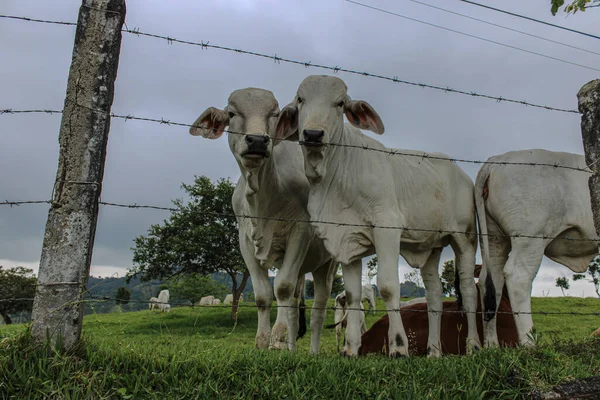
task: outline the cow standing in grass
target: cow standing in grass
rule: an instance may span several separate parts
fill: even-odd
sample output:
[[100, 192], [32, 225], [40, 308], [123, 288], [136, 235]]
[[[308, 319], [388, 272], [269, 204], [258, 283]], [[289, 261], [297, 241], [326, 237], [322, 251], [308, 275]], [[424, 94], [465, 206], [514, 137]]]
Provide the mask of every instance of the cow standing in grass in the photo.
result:
[[[468, 313], [468, 327], [469, 349], [481, 346], [475, 325], [476, 291], [473, 277], [476, 248], [476, 223], [472, 180], [456, 164], [444, 159], [450, 157], [437, 153], [431, 154], [442, 159], [427, 158], [428, 153], [402, 150], [414, 156], [386, 154], [395, 149], [388, 149], [379, 142], [363, 134], [358, 128], [383, 134], [384, 126], [376, 111], [366, 102], [349, 99], [344, 81], [332, 76], [309, 76], [300, 85], [293, 101], [281, 111], [276, 130], [278, 138], [286, 138], [298, 132], [303, 143], [304, 171], [310, 183], [308, 209], [312, 221], [324, 221], [328, 223], [313, 222], [317, 236], [324, 240], [326, 249], [336, 261], [342, 264], [349, 311], [344, 355], [357, 356], [360, 343], [360, 313], [362, 258], [377, 253], [379, 267], [377, 277], [379, 290], [388, 310], [390, 351], [391, 357], [408, 355], [407, 337], [398, 311], [400, 290], [398, 271], [399, 254], [413, 267], [420, 269], [430, 307], [428, 347], [429, 356], [441, 356], [440, 332], [441, 326], [442, 288], [438, 272], [441, 250], [448, 245], [452, 246], [457, 260], [465, 309]], [[343, 124], [345, 114], [351, 124]]]
[[[556, 165], [583, 169], [587, 168], [584, 157], [576, 154], [536, 149], [510, 152], [489, 158], [476, 177], [475, 192], [478, 220], [480, 225], [483, 266], [479, 283], [482, 293], [484, 312], [484, 331], [485, 345], [491, 347], [499, 345], [495, 315], [505, 283], [508, 292], [521, 345], [533, 345], [532, 339], [529, 334], [534, 325], [531, 315], [531, 301], [532, 283], [539, 269], [544, 255], [578, 273], [585, 272], [594, 256], [598, 254], [598, 244], [588, 240], [597, 237], [594, 226], [588, 182], [591, 172], [552, 167]], [[524, 164], [546, 164], [550, 166], [517, 165]]]
[[[157, 305], [159, 310], [163, 311], [170, 311], [170, 307], [169, 304], [168, 304], [170, 296], [169, 290], [165, 289], [160, 291], [158, 297]], [[167, 310], [167, 306], [169, 306], [168, 310]]]
[[[252, 279], [258, 311], [258, 327], [255, 344], [259, 348], [288, 348], [295, 351], [298, 328], [298, 297], [300, 284], [299, 277], [303, 280], [306, 273], [312, 272], [315, 284], [315, 297], [311, 321], [311, 352], [317, 353], [325, 315], [325, 306], [331, 290], [334, 270], [330, 257], [309, 223], [293, 221], [309, 219], [307, 208], [309, 184], [303, 173], [302, 152], [297, 143], [277, 140], [273, 135], [279, 111], [278, 103], [270, 91], [254, 88], [233, 91], [224, 110], [212, 107], [203, 112], [190, 129], [190, 134], [202, 136], [209, 139], [219, 139], [229, 125], [229, 146], [240, 169], [241, 175], [233, 195], [233, 209], [238, 216], [240, 247], [241, 252]], [[270, 332], [270, 309], [274, 293], [278, 305], [277, 320]], [[268, 277], [268, 270], [274, 266], [278, 268], [273, 290]], [[286, 328], [289, 332], [285, 341]]]

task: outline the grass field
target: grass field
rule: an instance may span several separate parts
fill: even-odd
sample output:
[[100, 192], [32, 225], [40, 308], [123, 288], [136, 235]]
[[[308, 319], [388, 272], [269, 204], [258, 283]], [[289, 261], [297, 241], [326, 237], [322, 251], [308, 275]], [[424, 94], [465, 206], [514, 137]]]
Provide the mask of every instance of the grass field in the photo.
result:
[[[151, 311], [90, 315], [84, 319], [84, 347], [75, 354], [50, 356], [41, 348], [31, 348], [24, 325], [0, 326], [0, 397], [20, 399], [48, 398], [55, 399], [133, 399], [146, 398], [167, 399], [264, 398], [275, 399], [374, 398], [425, 399], [527, 398], [533, 389], [545, 390], [564, 381], [600, 374], [600, 341], [588, 339], [589, 334], [600, 326], [600, 318], [593, 316], [538, 316], [534, 319], [540, 343], [536, 349], [483, 350], [469, 357], [449, 356], [434, 360], [416, 357], [397, 360], [374, 356], [357, 359], [344, 359], [336, 353], [334, 330], [325, 331], [319, 356], [309, 355], [309, 334], [300, 340], [297, 354], [254, 350], [254, 337], [256, 329], [256, 310], [251, 308], [241, 308], [236, 324], [230, 320], [228, 308], [213, 309], [175, 308], [168, 314]], [[560, 298], [534, 298], [534, 311], [600, 311], [600, 299]], [[368, 327], [383, 314], [366, 316]], [[328, 312], [327, 323], [331, 323], [333, 312]]]

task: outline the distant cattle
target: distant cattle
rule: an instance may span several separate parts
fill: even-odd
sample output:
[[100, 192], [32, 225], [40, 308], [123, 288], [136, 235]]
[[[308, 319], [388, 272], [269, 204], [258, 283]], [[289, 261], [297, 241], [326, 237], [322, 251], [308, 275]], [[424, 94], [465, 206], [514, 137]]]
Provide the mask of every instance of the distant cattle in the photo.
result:
[[158, 301], [159, 301], [157, 297], [151, 297], [149, 301], [149, 309], [151, 310], [155, 308], [159, 309], [158, 305]]
[[200, 299], [199, 304], [201, 306], [212, 305], [215, 298], [214, 296], [205, 296]]
[[217, 298], [215, 298], [214, 300], [213, 298], [212, 305], [217, 305], [221, 304], [221, 300]]
[[[347, 324], [348, 311], [347, 306], [347, 298], [346, 293], [347, 292], [343, 291], [336, 296], [335, 301], [334, 324], [327, 327], [330, 328], [335, 327], [336, 333], [336, 342], [337, 350], [339, 351], [340, 340], [342, 335], [342, 328], [346, 328]], [[360, 308], [363, 312], [360, 313], [360, 323], [361, 335], [366, 331], [366, 326], [364, 312], [364, 307], [361, 301]]]
[[362, 286], [362, 292], [361, 303], [366, 300], [369, 304], [369, 310], [374, 314], [376, 311], [375, 295], [375, 291], [373, 285], [369, 283], [368, 283]]
[[[225, 306], [234, 304], [233, 303], [233, 294], [228, 294], [225, 298], [223, 304]], [[244, 293], [240, 294], [239, 303], [242, 303], [244, 299], [243, 300], [244, 295], [242, 294]]]
[[169, 290], [165, 289], [165, 290], [160, 291], [158, 297], [158, 303], [157, 305], [159, 310], [166, 312], [170, 312], [170, 307], [168, 303], [169, 301], [170, 295]]
[[[401, 304], [400, 311], [403, 324], [408, 336], [410, 354], [419, 356], [427, 354], [428, 321], [427, 314], [428, 307], [425, 298], [420, 298]], [[467, 334], [466, 330], [467, 322], [466, 315], [461, 312], [458, 301], [445, 301], [443, 305], [441, 336], [442, 350], [444, 354], [465, 355]], [[388, 316], [386, 315], [379, 319], [361, 338], [360, 356], [372, 353], [379, 353], [388, 354], [388, 331], [389, 323]], [[498, 337], [502, 346], [513, 347], [517, 345], [518, 339], [517, 332], [507, 291], [505, 287], [503, 291], [498, 312]], [[479, 335], [483, 337], [483, 328], [481, 318], [477, 318], [477, 327]], [[481, 305], [479, 301], [477, 312], [481, 312]], [[479, 287], [477, 288], [479, 298]]]

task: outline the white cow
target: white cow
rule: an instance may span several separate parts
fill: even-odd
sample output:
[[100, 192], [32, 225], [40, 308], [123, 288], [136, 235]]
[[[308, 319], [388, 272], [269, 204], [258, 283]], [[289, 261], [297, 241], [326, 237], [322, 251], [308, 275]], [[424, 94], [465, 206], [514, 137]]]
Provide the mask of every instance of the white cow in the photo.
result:
[[[166, 290], [162, 290], [159, 292], [157, 305], [159, 310], [164, 311], [170, 311], [170, 308], [169, 303], [168, 305], [170, 295], [169, 290], [165, 289]], [[169, 306], [168, 310], [167, 310], [167, 306]]]
[[[339, 345], [342, 333], [342, 328], [345, 328], [347, 325], [347, 321], [348, 311], [346, 306], [347, 304], [346, 292], [343, 291], [336, 296], [335, 301], [334, 324], [336, 332], [336, 344], [338, 352], [339, 350]], [[364, 307], [361, 301], [360, 305], [360, 309], [363, 311], [360, 314], [360, 331], [361, 335], [367, 330], [366, 325], [364, 311]]]
[[157, 297], [151, 297], [149, 301], [149, 308], [150, 310], [155, 309], [153, 308], [159, 309], [158, 301], [159, 301]]
[[[314, 223], [317, 236], [324, 240], [325, 247], [334, 259], [342, 264], [349, 309], [358, 309], [361, 297], [361, 258], [376, 253], [379, 261], [378, 286], [387, 308], [390, 322], [389, 334], [390, 356], [408, 356], [408, 341], [399, 313], [391, 311], [399, 307], [398, 256], [402, 255], [409, 265], [420, 268], [430, 309], [428, 347], [430, 356], [441, 356], [440, 331], [442, 302], [442, 288], [438, 272], [441, 250], [450, 244], [455, 252], [463, 292], [464, 308], [468, 313], [468, 350], [480, 346], [476, 325], [476, 290], [473, 278], [477, 243], [473, 183], [466, 173], [451, 161], [428, 158], [424, 152], [402, 150], [412, 156], [386, 154], [390, 150], [355, 127], [382, 134], [384, 130], [382, 121], [371, 105], [364, 101], [350, 100], [343, 80], [332, 76], [309, 76], [300, 84], [295, 99], [281, 111], [276, 130], [277, 137], [285, 138], [298, 131], [303, 144], [305, 173], [310, 183], [308, 209], [312, 221], [327, 221], [327, 224]], [[361, 342], [359, 312], [350, 310], [344, 355], [356, 356]], [[449, 158], [443, 154], [429, 153], [437, 157]], [[352, 124], [344, 124], [344, 114]], [[374, 228], [373, 225], [392, 228]], [[469, 232], [469, 235], [454, 232]]]
[[[233, 303], [233, 294], [228, 294], [225, 299], [223, 303], [224, 307], [226, 305], [232, 305]], [[239, 298], [238, 303], [242, 303], [243, 301], [244, 295], [245, 294], [241, 293]]]
[[219, 305], [221, 304], [221, 300], [217, 298], [215, 298], [214, 300], [213, 298], [212, 305]]
[[233, 294], [227, 294], [224, 300], [223, 305], [225, 306], [234, 304], [233, 303]]
[[215, 297], [211, 295], [212, 296], [206, 296], [201, 298], [199, 302], [199, 305], [202, 306], [212, 305], [215, 299]]
[[[530, 314], [532, 283], [540, 267], [543, 255], [579, 273], [586, 271], [591, 260], [598, 251], [596, 243], [583, 241], [570, 241], [564, 239], [590, 239], [596, 237], [593, 221], [588, 183], [590, 173], [568, 169], [536, 166], [485, 164], [478, 173], [475, 185], [475, 195], [481, 235], [481, 246], [483, 265], [479, 281], [484, 312], [484, 337], [486, 346], [498, 346], [495, 314], [499, 304], [505, 282], [514, 316], [520, 344], [532, 344], [528, 334], [534, 325]], [[487, 162], [536, 163], [555, 164], [580, 168], [586, 168], [584, 156], [536, 149], [511, 152], [489, 158]], [[524, 236], [533, 236], [541, 238], [529, 238]]]
[[[284, 332], [288, 327], [287, 348], [295, 351], [296, 333], [298, 329], [298, 298], [294, 295], [299, 293], [299, 277], [309, 272], [314, 275], [315, 297], [311, 321], [311, 352], [318, 352], [320, 337], [325, 316], [325, 309], [335, 271], [321, 240], [314, 237], [314, 230], [309, 223], [293, 222], [289, 220], [307, 220], [309, 216], [307, 209], [309, 184], [303, 172], [302, 152], [297, 143], [276, 140], [272, 137], [279, 110], [278, 103], [271, 92], [254, 88], [236, 90], [230, 95], [226, 109], [209, 108], [203, 112], [190, 129], [190, 134], [212, 139], [221, 137], [228, 125], [230, 132], [228, 136], [229, 146], [240, 169], [241, 175], [235, 189], [232, 202], [235, 214], [254, 216], [259, 218], [238, 217], [240, 249], [252, 280], [258, 312], [258, 326], [255, 345], [259, 348], [280, 348], [286, 340]], [[274, 292], [279, 306], [276, 321], [270, 333], [270, 309]], [[268, 278], [268, 270], [274, 266], [279, 267], [273, 289]]]
[[373, 285], [369, 283], [362, 285], [361, 305], [363, 301], [367, 301], [369, 304], [369, 308], [373, 314], [376, 312], [375, 291]]

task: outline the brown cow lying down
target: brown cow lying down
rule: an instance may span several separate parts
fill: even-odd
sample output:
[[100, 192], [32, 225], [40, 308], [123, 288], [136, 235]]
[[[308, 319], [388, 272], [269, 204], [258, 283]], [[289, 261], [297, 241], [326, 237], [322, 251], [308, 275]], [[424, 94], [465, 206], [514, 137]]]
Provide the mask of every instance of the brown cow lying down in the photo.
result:
[[[443, 302], [443, 310], [441, 326], [441, 342], [443, 354], [465, 355], [467, 329], [467, 321], [466, 314], [457, 312], [459, 308], [457, 301]], [[427, 355], [428, 324], [427, 304], [423, 298], [422, 302], [408, 304], [400, 309], [402, 321], [409, 340], [409, 349], [410, 355]], [[371, 328], [362, 335], [359, 355], [374, 353], [382, 353], [387, 355], [388, 343], [388, 331], [389, 321], [387, 314], [373, 324]], [[518, 339], [513, 314], [506, 314], [502, 312], [512, 312], [506, 286], [504, 288], [497, 316], [497, 324], [498, 336], [501, 346], [512, 347], [516, 346]], [[483, 328], [480, 314], [478, 314], [477, 327], [479, 335], [483, 339]], [[477, 311], [481, 312], [479, 288], [477, 286], [478, 298], [478, 306]]]

